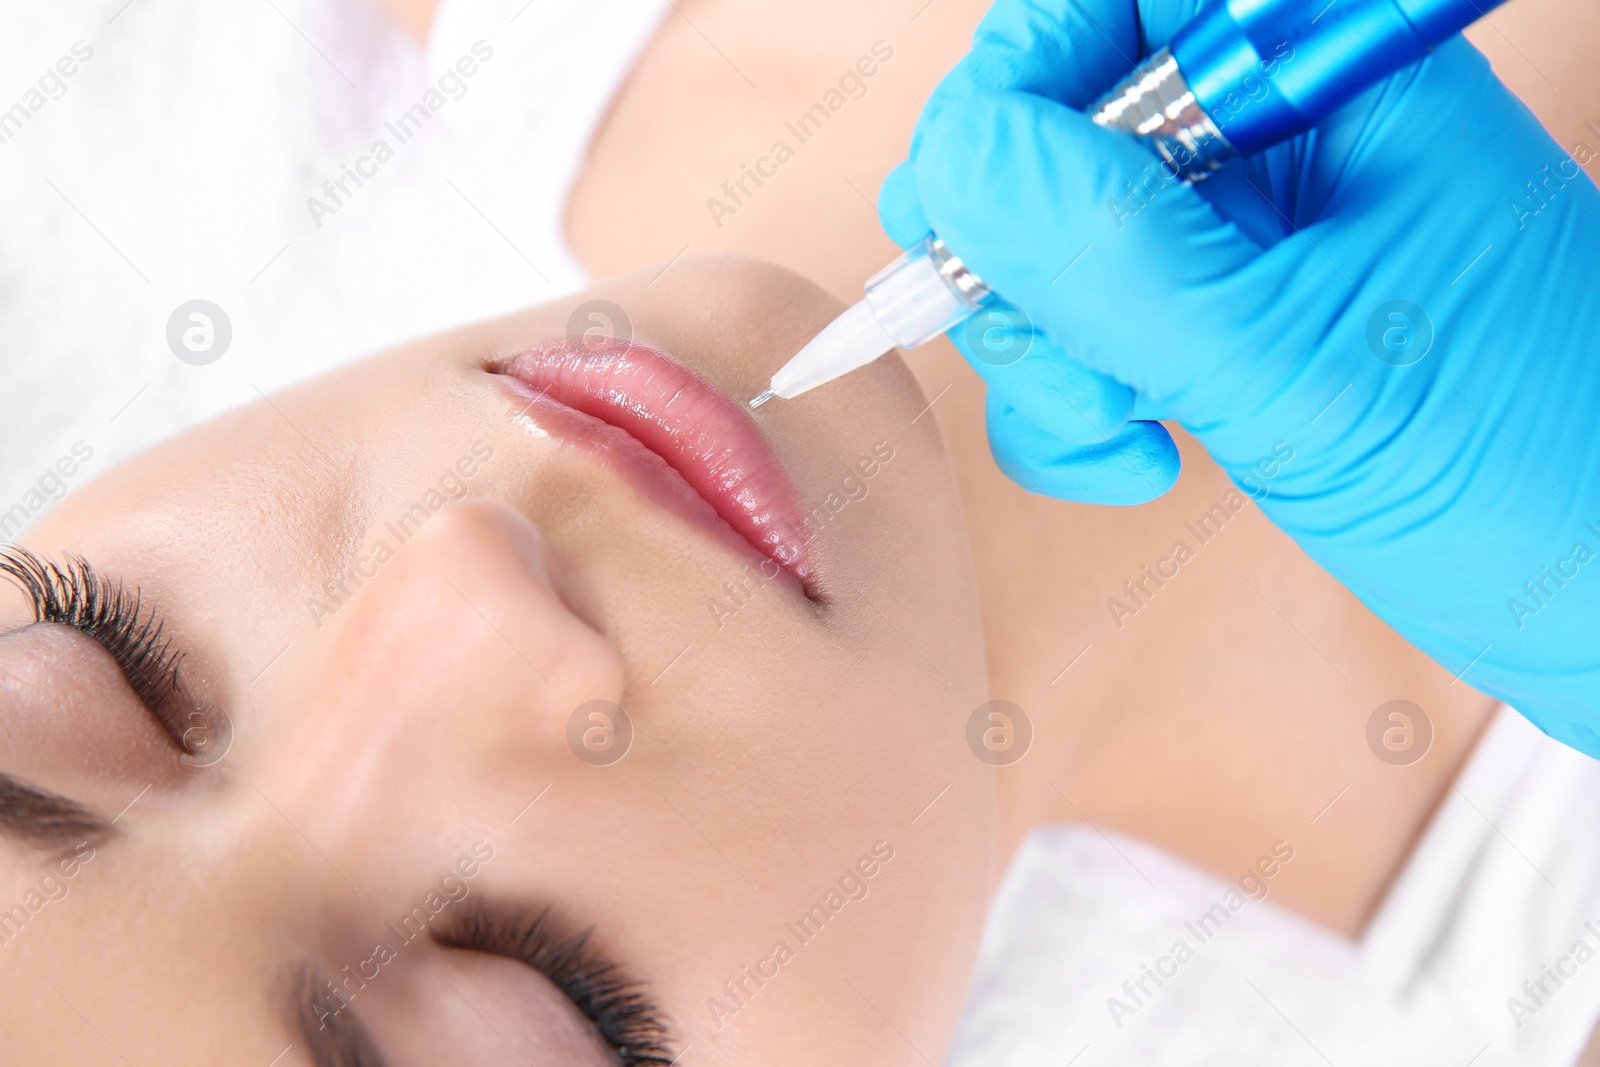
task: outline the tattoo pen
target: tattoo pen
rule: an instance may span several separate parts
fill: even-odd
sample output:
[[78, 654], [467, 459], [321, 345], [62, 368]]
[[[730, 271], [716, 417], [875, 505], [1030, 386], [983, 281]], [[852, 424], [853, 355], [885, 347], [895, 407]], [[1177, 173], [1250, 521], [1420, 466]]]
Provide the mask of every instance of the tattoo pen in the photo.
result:
[[[1169, 175], [1193, 184], [1234, 158], [1254, 154], [1311, 128], [1338, 107], [1382, 79], [1426, 56], [1428, 52], [1501, 4], [1502, 0], [1218, 0], [1208, 5], [1163, 48], [1143, 62], [1089, 110], [1096, 124], [1129, 132], [1156, 151]], [[749, 402], [755, 408], [775, 397], [792, 398], [877, 359], [895, 347], [914, 348], [958, 325], [993, 299], [992, 292], [938, 236], [929, 235], [867, 281], [864, 298], [827, 326], [771, 378], [769, 387]]]

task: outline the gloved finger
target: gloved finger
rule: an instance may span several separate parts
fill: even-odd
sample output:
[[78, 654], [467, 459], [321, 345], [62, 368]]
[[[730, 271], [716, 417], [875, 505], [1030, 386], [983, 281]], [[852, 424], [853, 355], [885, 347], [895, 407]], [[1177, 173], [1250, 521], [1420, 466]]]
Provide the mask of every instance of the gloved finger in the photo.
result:
[[[1071, 359], [1034, 326], [1024, 311], [999, 299], [948, 333], [950, 340], [985, 381], [991, 393], [997, 393], [1025, 418], [1051, 430], [1064, 440], [1087, 444], [1103, 443], [1120, 432], [1135, 404], [1134, 395], [1126, 386]], [[908, 161], [892, 170], [880, 189], [879, 212], [886, 231], [904, 248], [930, 231], [916, 192], [914, 171]]]
[[974, 34], [972, 49], [940, 83], [924, 112], [937, 109], [943, 101], [979, 92], [1021, 91], [1038, 94], [1079, 109], [1085, 108], [1114, 86], [1147, 53], [1171, 38], [1196, 13], [1197, 0], [997, 0], [981, 21]]
[[[1194, 15], [1201, 5], [1194, 0], [1144, 0], [1136, 5], [1129, 0], [999, 0], [980, 24], [972, 50], [940, 84], [925, 107], [918, 128], [934, 119], [948, 101], [986, 92], [1020, 91], [1038, 94], [1081, 110], [1089, 107], [1120, 81], [1136, 62], [1170, 40]], [[1258, 244], [1267, 245], [1285, 235], [1284, 215], [1268, 196], [1275, 190], [1263, 164], [1241, 160], [1198, 188], [1200, 195], [1218, 205], [1223, 215], [1238, 222]], [[1292, 150], [1283, 149], [1283, 160], [1294, 161]], [[1297, 203], [1308, 193], [1303, 190], [1289, 201]], [[913, 147], [920, 142], [920, 132], [914, 132]]]
[[995, 301], [949, 332], [948, 337], [987, 384], [990, 396], [998, 398], [1020, 415], [1065, 442], [1098, 445], [1118, 436], [1134, 407], [1134, 394], [1126, 386], [1071, 359], [1037, 328], [1023, 311], [1003, 301]]
[[990, 448], [1002, 472], [1027, 490], [1065, 500], [1112, 505], [1130, 505], [1148, 502], [1166, 492], [1176, 482], [1181, 466], [1178, 450], [1169, 433], [1159, 423], [1129, 422], [1112, 440], [1094, 446], [1066, 442], [1024, 418], [992, 393], [987, 403], [987, 425]]
[[1184, 391], [1202, 382], [1212, 395], [1249, 386], [1254, 342], [1275, 296], [1245, 271], [1261, 254], [1260, 248], [1131, 137], [1099, 127], [1079, 112], [1036, 96], [1008, 91], [953, 102], [929, 125], [914, 156], [919, 199], [935, 229], [994, 290], [1025, 309], [1048, 336], [1065, 339], [1068, 354], [1181, 415]]
[[880, 188], [877, 207], [880, 222], [887, 234], [903, 249], [922, 240], [931, 230], [917, 193], [915, 173], [909, 159], [896, 166], [885, 178]]

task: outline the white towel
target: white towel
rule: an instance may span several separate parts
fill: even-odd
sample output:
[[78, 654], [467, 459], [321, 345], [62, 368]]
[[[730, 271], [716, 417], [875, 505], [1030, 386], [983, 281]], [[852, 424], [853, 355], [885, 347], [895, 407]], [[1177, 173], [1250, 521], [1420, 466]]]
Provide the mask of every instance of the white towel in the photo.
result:
[[[1360, 943], [1351, 943], [1277, 906], [1269, 894], [1262, 900], [1136, 840], [1075, 825], [1037, 829], [1020, 850], [991, 912], [978, 969], [949, 1063], [954, 1067], [1098, 1067], [1102, 1065], [1273, 1067], [1524, 1067], [1572, 1064], [1600, 1016], [1600, 817], [1600, 764], [1549, 739], [1509, 709], [1501, 709], [1414, 849]], [[1522, 987], [1545, 979], [1537, 1004]], [[1558, 985], [1544, 974], [1546, 967], [1571, 973]], [[1158, 986], [1146, 969], [1167, 974]]]
[[[55, 497], [116, 460], [199, 419], [379, 347], [555, 297], [586, 281], [561, 234], [565, 198], [604, 110], [667, 6], [656, 0], [444, 0], [425, 52], [360, 0], [271, 0], [241, 4], [180, 0], [91, 0], [82, 4], [9, 5], [0, 23], [0, 327], [0, 543], [15, 536], [18, 505], [34, 520]], [[221, 306], [233, 329], [230, 347], [216, 362], [198, 367], [179, 360], [167, 345], [167, 322], [179, 305], [198, 298]], [[93, 456], [65, 480], [48, 473], [79, 441]], [[379, 164], [372, 149], [381, 140], [393, 154]], [[344, 168], [371, 172], [359, 187]], [[322, 186], [343, 178], [337, 201]]]

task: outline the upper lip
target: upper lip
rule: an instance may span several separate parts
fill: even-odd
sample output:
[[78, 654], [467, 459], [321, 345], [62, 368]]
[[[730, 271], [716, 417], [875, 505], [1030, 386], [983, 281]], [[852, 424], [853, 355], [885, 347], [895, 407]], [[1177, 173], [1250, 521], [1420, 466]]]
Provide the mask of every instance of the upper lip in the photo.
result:
[[636, 341], [568, 337], [537, 345], [490, 368], [517, 380], [535, 394], [620, 429], [666, 462], [733, 532], [809, 587], [814, 573], [799, 496], [780, 460], [744, 406], [685, 364], [661, 350]]

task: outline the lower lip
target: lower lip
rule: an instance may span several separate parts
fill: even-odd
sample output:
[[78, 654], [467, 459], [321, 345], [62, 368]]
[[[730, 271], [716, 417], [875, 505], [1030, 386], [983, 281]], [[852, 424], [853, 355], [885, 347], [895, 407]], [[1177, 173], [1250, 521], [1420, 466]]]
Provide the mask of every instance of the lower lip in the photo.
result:
[[743, 406], [669, 354], [637, 342], [564, 338], [519, 354], [498, 367], [528, 404], [523, 412], [550, 433], [604, 461], [647, 498], [739, 550], [756, 552], [807, 585], [814, 574], [798, 495], [775, 454]]

